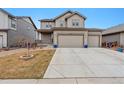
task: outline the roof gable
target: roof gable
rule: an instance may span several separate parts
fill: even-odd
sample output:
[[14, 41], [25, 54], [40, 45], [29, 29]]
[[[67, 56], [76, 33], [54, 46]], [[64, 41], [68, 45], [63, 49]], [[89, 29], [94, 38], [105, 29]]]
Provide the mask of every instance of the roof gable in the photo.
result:
[[54, 18], [54, 21], [65, 15], [69, 13], [73, 14], [73, 12], [71, 11], [67, 11], [63, 13], [62, 14]]
[[86, 16], [83, 15], [76, 11], [75, 12], [68, 10], [70, 11], [67, 11], [56, 17], [52, 19], [43, 19], [38, 21], [47, 22], [53, 22], [60, 18], [69, 13], [70, 13], [72, 14], [68, 16], [64, 19], [67, 19], [75, 15], [77, 15], [81, 17], [85, 20], [86, 20]]
[[[30, 21], [30, 23], [35, 27], [35, 29], [37, 29], [36, 25], [34, 23], [30, 16], [16, 16], [16, 18], [18, 18], [18, 19], [21, 18], [21, 19], [27, 19], [25, 21]], [[27, 20], [28, 19], [28, 20]]]
[[86, 17], [76, 12], [66, 18], [67, 19], [68, 19], [74, 16], [75, 15], [77, 15], [81, 17], [85, 20], [86, 20]]

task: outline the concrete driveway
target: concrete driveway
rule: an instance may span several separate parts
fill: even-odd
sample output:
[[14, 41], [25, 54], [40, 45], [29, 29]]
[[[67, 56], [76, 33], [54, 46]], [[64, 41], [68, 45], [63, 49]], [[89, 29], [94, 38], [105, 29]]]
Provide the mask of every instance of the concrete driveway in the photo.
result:
[[79, 78], [92, 78], [96, 77], [101, 78], [121, 78], [123, 77], [124, 79], [124, 53], [122, 53], [115, 51], [102, 48], [86, 48], [88, 49], [82, 48], [57, 48], [57, 49], [53, 58], [44, 76], [44, 78]]

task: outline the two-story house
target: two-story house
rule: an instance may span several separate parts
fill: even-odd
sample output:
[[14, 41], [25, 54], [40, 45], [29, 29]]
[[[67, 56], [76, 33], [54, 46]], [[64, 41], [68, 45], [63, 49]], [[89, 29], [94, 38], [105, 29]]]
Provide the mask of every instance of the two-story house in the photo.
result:
[[87, 18], [83, 15], [79, 14], [81, 13], [70, 11], [68, 11], [52, 19], [45, 19], [39, 20], [41, 24], [41, 29], [39, 29], [37, 30], [38, 34], [38, 39], [41, 40], [41, 43], [48, 44], [53, 44], [54, 47], [88, 47], [86, 46], [91, 47], [100, 47], [101, 45], [102, 34], [101, 33], [102, 30], [101, 29], [91, 28], [85, 28], [85, 21]]
[[7, 47], [11, 47], [16, 46], [20, 43], [21, 45], [24, 40], [26, 41], [27, 40], [32, 43], [35, 42], [36, 38], [35, 40], [36, 36], [36, 32], [35, 30], [37, 29], [31, 18], [32, 17], [22, 16], [15, 16], [11, 14], [3, 9], [0, 9], [0, 48]]

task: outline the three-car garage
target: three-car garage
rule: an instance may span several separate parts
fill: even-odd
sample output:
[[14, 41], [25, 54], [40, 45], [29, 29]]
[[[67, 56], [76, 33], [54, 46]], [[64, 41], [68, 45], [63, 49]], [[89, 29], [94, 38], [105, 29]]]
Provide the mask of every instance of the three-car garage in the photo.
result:
[[[76, 35], [77, 36], [73, 35], [61, 35], [59, 36], [58, 37], [58, 47], [62, 47], [65, 48], [63, 47], [68, 48], [80, 48], [84, 46], [84, 36]], [[100, 47], [100, 36], [94, 36], [90, 35], [92, 36], [88, 36], [88, 47]]]
[[79, 30], [81, 31], [54, 31], [53, 34], [54, 38], [53, 39], [54, 46], [55, 44], [57, 47], [64, 48], [83, 48], [84, 46], [93, 47], [100, 47], [101, 45], [101, 40], [102, 38], [101, 31], [83, 31]]

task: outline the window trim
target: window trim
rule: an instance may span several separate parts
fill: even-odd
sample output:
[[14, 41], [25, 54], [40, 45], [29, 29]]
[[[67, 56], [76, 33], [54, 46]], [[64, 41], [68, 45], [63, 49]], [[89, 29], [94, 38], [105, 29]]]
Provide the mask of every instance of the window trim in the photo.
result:
[[79, 27], [80, 22], [79, 19], [72, 19], [72, 26], [75, 27]]
[[[15, 29], [16, 29], [17, 26], [16, 21], [16, 20], [11, 19], [11, 27]], [[14, 22], [14, 23], [13, 24], [13, 22]]]

